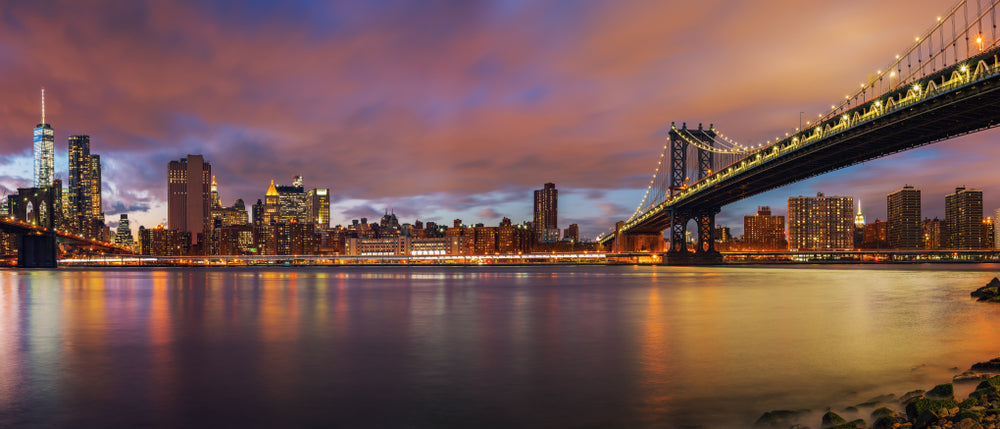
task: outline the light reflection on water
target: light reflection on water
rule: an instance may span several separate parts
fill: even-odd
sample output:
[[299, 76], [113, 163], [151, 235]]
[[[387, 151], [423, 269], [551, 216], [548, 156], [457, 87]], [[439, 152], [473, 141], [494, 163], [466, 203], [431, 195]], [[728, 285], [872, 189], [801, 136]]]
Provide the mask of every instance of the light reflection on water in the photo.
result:
[[995, 265], [783, 268], [569, 267], [433, 267], [264, 269], [0, 271], [0, 426], [346, 426], [352, 427], [447, 426], [507, 427], [592, 426], [706, 427], [747, 426], [767, 409], [845, 407], [884, 393], [901, 393], [947, 381], [960, 368], [1000, 355], [1000, 306], [975, 303], [967, 293], [995, 276]]

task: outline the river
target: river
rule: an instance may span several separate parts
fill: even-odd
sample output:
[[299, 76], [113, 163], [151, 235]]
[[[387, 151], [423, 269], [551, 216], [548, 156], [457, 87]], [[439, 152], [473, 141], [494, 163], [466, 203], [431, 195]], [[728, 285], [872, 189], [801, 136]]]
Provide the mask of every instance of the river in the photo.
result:
[[997, 265], [923, 265], [699, 267], [541, 266], [457, 267], [285, 267], [273, 268], [0, 270], [0, 427], [651, 427], [748, 427], [765, 411], [777, 409], [839, 410], [878, 395], [933, 387], [976, 362], [1000, 356], [1000, 305], [974, 302], [968, 293], [997, 275]]

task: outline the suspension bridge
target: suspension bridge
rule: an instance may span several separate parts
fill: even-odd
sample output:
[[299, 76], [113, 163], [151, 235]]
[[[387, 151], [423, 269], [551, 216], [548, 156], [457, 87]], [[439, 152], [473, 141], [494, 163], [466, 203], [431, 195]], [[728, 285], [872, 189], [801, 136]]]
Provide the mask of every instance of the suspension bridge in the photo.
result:
[[[596, 239], [613, 252], [664, 252], [667, 264], [708, 264], [721, 262], [721, 255], [714, 248], [713, 233], [716, 213], [726, 204], [817, 175], [917, 147], [996, 127], [1000, 122], [1000, 52], [995, 9], [1000, 0], [960, 0], [901, 55], [897, 55], [886, 67], [867, 77], [852, 96], [848, 95], [815, 122], [810, 121], [781, 138], [755, 145], [740, 144], [713, 127], [672, 126], [646, 193], [633, 215]], [[685, 241], [689, 220], [695, 220], [697, 227], [695, 249], [689, 250]], [[665, 230], [669, 243], [664, 243]]]

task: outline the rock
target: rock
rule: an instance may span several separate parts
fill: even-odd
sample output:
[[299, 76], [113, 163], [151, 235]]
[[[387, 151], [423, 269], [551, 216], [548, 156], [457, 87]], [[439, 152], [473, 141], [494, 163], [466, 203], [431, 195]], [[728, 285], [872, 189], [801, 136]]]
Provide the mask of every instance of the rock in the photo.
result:
[[848, 422], [836, 413], [829, 411], [822, 416], [821, 425], [822, 428], [828, 428], [843, 424]]
[[890, 415], [886, 416], [881, 416], [876, 419], [875, 420], [872, 426], [873, 429], [889, 429], [894, 428], [898, 421], [894, 416]]
[[907, 393], [900, 397], [899, 402], [904, 406], [915, 399], [922, 398], [925, 391], [919, 389]]
[[909, 419], [915, 421], [927, 412], [935, 413], [935, 417], [945, 417], [953, 415], [957, 413], [959, 409], [957, 402], [953, 399], [942, 399], [920, 398], [912, 401], [906, 406], [906, 414]]
[[889, 393], [891, 394], [880, 395], [872, 398], [865, 402], [887, 402], [892, 400], [896, 398], [895, 394]]
[[981, 381], [989, 378], [992, 375], [987, 373], [982, 373], [971, 371], [966, 371], [953, 377], [953, 383], [968, 383]]
[[940, 399], [953, 398], [954, 394], [953, 386], [950, 382], [945, 384], [941, 384], [936, 386], [925, 394], [925, 397], [930, 398]]
[[876, 409], [872, 412], [870, 417], [874, 420], [878, 419], [885, 416], [894, 416], [895, 412], [891, 409], [886, 407], [883, 407]]
[[857, 419], [850, 422], [840, 424], [835, 426], [832, 426], [828, 429], [867, 429], [867, 425], [863, 419]]
[[1000, 389], [1000, 376], [993, 376], [986, 379], [976, 386], [976, 390], [980, 389], [987, 388], [991, 387]]
[[811, 410], [775, 410], [766, 412], [754, 423], [753, 427], [758, 428], [766, 428], [770, 427], [777, 428], [786, 428], [790, 426], [794, 420], [803, 414], [807, 413]]
[[971, 371], [988, 372], [1000, 372], [1000, 358], [994, 358], [987, 362], [980, 362], [975, 364], [971, 366]]
[[970, 418], [965, 418], [960, 421], [956, 427], [959, 429], [983, 429], [983, 426], [974, 420]]
[[980, 301], [985, 301], [992, 300], [995, 298], [1000, 297], [1000, 279], [995, 277], [986, 285], [970, 293], [971, 296], [976, 298]]

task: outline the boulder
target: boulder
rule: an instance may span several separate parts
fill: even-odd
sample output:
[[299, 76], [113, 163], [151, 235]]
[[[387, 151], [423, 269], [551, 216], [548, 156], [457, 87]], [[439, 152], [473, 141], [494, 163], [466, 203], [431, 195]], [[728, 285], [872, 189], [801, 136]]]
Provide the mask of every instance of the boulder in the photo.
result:
[[985, 362], [980, 362], [973, 365], [972, 364], [971, 371], [988, 372], [1000, 372], [1000, 358], [994, 358], [989, 361]]
[[926, 393], [924, 397], [936, 399], [941, 399], [954, 398], [954, 393], [953, 386], [950, 382], [945, 384], [941, 384], [936, 386]]
[[843, 424], [847, 423], [846, 419], [831, 411], [829, 411], [822, 416], [821, 425], [822, 428], [829, 428]]
[[994, 277], [989, 283], [982, 287], [981, 287], [970, 293], [971, 296], [976, 298], [980, 301], [988, 301], [998, 297], [1000, 297], [1000, 279]]
[[979, 383], [975, 389], [991, 388], [989, 387], [996, 388], [1000, 388], [1000, 376], [992, 376]]
[[916, 399], [922, 398], [925, 391], [919, 389], [907, 393], [901, 396], [899, 400], [900, 404], [905, 405], [912, 401]]
[[876, 418], [872, 426], [873, 429], [890, 429], [894, 428], [899, 421], [892, 415], [882, 416]]
[[786, 428], [790, 426], [794, 420], [803, 414], [808, 413], [810, 410], [774, 410], [772, 411], [766, 412], [754, 423], [753, 427], [758, 428]]
[[874, 410], [871, 414], [871, 419], [877, 420], [882, 417], [889, 416], [891, 417], [895, 415], [895, 413], [893, 410], [886, 407], [882, 407]]
[[959, 411], [958, 403], [953, 399], [942, 399], [920, 398], [912, 401], [906, 406], [906, 414], [909, 419], [915, 421], [924, 416], [928, 411], [938, 417], [946, 417], [954, 415]]

